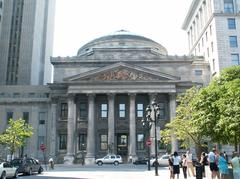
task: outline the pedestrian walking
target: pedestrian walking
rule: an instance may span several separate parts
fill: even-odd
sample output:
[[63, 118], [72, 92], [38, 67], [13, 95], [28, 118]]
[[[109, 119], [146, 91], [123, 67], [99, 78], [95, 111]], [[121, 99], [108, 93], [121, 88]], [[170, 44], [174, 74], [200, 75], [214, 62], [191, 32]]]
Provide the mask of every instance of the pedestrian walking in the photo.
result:
[[229, 174], [228, 165], [227, 161], [224, 156], [224, 153], [221, 152], [218, 158], [218, 165], [221, 179], [227, 179]]
[[216, 163], [218, 163], [218, 159], [217, 152], [215, 148], [211, 149], [213, 150], [208, 154], [208, 160], [211, 173], [211, 178], [214, 179], [217, 177], [219, 179], [220, 179], [218, 164]]
[[189, 149], [186, 153], [187, 165], [187, 172], [189, 177], [194, 176], [195, 178], [196, 174], [195, 176], [195, 171], [193, 165], [192, 159], [193, 159], [192, 154]]
[[175, 179], [175, 175], [177, 175], [177, 179], [179, 179], [180, 170], [180, 166], [181, 158], [176, 151], [175, 151], [173, 155], [173, 179]]
[[54, 168], [54, 161], [52, 157], [50, 155], [49, 162], [49, 168], [53, 170]]
[[240, 158], [238, 153], [237, 152], [233, 152], [232, 158], [231, 161], [231, 165], [233, 169], [233, 173], [234, 179], [240, 179]]
[[183, 154], [182, 159], [182, 167], [184, 178], [185, 179], [187, 179], [187, 161], [186, 154]]
[[170, 175], [170, 179], [173, 179], [173, 154], [171, 154], [168, 160], [169, 166]]
[[202, 173], [203, 177], [207, 177], [206, 176], [205, 166], [209, 164], [208, 163], [207, 157], [205, 152], [202, 152], [201, 155], [200, 162], [202, 169]]

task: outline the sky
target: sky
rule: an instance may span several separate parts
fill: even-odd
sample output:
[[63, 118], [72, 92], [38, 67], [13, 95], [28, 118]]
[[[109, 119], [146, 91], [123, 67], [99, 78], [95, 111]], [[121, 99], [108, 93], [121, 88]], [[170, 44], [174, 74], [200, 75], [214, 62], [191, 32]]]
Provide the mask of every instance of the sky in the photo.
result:
[[131, 32], [151, 39], [168, 49], [168, 55], [181, 55], [188, 54], [188, 46], [187, 33], [182, 29], [182, 25], [189, 8], [191, 4], [192, 0], [56, 0], [54, 40], [53, 56], [75, 56], [80, 47], [92, 40], [112, 33], [119, 30], [126, 30]]

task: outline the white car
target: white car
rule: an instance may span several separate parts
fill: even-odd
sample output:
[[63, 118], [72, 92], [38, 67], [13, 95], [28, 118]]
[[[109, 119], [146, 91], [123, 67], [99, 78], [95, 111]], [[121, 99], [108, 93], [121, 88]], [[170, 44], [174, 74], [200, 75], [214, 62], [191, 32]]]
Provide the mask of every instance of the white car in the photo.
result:
[[0, 178], [3, 179], [10, 178], [8, 177], [16, 178], [18, 177], [18, 173], [17, 168], [12, 166], [9, 162], [4, 162], [0, 163]]
[[[168, 166], [169, 164], [169, 159], [170, 155], [163, 155], [159, 158], [158, 159], [158, 165], [161, 166]], [[155, 166], [155, 158], [151, 158], [153, 159], [150, 159], [150, 166]]]
[[107, 155], [106, 156], [102, 158], [96, 159], [95, 163], [99, 165], [100, 166], [104, 164], [112, 164], [117, 165], [121, 163], [123, 163], [122, 158], [120, 155], [109, 154]]

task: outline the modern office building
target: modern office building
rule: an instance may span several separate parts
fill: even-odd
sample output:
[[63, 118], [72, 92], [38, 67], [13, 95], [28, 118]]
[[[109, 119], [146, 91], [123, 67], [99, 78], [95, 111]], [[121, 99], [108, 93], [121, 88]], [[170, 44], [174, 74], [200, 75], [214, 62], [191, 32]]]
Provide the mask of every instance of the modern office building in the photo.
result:
[[52, 66], [50, 62], [50, 56], [52, 55], [54, 18], [55, 0], [0, 0], [0, 72], [0, 85], [42, 85], [52, 81], [51, 80]]
[[189, 51], [189, 55], [198, 56], [203, 56], [205, 60], [209, 62], [210, 64], [212, 76], [219, 75], [219, 73], [223, 68], [228, 67], [234, 65], [240, 65], [240, 61], [239, 57], [240, 51], [240, 0], [193, 0], [183, 24], [182, 28], [186, 31], [188, 35]]
[[[8, 119], [12, 117], [16, 119], [22, 117], [34, 127], [34, 136], [28, 140], [25, 152], [30, 153], [35, 157], [40, 159], [43, 157], [39, 146], [44, 143], [46, 147], [46, 154], [53, 156], [58, 163], [70, 163], [79, 161], [83, 153], [87, 164], [94, 163], [96, 157], [104, 156], [109, 152], [120, 154], [127, 161], [130, 157], [133, 159], [147, 155], [146, 150], [147, 131], [142, 124], [142, 120], [146, 115], [145, 109], [155, 99], [160, 106], [160, 115], [156, 127], [161, 130], [175, 116], [176, 106], [176, 96], [194, 85], [208, 85], [210, 78], [210, 71], [209, 64], [202, 57], [174, 56], [168, 55], [167, 50], [160, 44], [148, 38], [123, 30], [95, 39], [79, 49], [77, 55], [72, 57], [52, 57], [51, 62], [54, 67], [54, 82], [44, 86], [23, 86], [20, 91], [18, 86], [0, 86], [0, 107], [1, 131], [6, 127]], [[155, 154], [154, 141], [154, 132], [152, 127], [151, 136], [153, 141], [151, 147], [151, 154]], [[165, 153], [166, 149], [164, 145], [158, 145], [158, 153]], [[172, 150], [178, 150], [178, 143], [173, 139]], [[159, 144], [162, 143], [158, 137]]]

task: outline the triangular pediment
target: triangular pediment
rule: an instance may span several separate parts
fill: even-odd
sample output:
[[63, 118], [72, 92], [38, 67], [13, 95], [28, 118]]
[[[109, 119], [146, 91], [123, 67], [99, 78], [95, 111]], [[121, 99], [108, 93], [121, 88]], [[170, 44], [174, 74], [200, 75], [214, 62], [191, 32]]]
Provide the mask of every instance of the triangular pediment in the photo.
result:
[[162, 73], [149, 69], [138, 66], [120, 62], [121, 63], [116, 63], [112, 65], [107, 66], [93, 70], [83, 73], [69, 77], [64, 79], [64, 81], [72, 82], [83, 81], [146, 81], [152, 80], [160, 81], [158, 80], [164, 81], [175, 80], [179, 80], [179, 78], [168, 74]]

